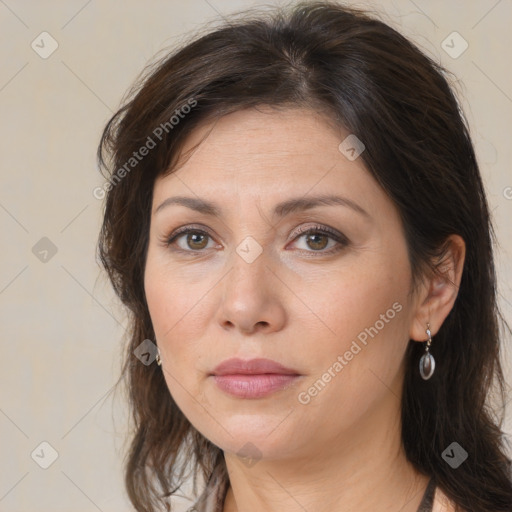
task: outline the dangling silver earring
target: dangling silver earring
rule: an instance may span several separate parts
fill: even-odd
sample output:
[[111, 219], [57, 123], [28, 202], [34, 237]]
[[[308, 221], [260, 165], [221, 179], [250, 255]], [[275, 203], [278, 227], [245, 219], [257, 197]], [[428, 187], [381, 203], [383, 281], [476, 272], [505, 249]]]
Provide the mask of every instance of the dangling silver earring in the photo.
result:
[[160, 351], [158, 347], [157, 348], [157, 353], [155, 359], [158, 366], [161, 366], [161, 360]]
[[430, 328], [430, 324], [428, 322], [426, 331], [428, 338], [426, 342], [424, 355], [420, 359], [419, 365], [420, 373], [421, 377], [425, 380], [431, 379], [435, 369], [435, 360], [430, 351], [430, 347], [432, 340]]

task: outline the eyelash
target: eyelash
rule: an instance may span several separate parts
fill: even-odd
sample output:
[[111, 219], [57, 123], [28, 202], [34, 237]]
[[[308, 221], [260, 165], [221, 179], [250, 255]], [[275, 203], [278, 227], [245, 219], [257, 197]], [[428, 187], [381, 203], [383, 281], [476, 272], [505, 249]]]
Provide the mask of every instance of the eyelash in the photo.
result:
[[[308, 253], [317, 253], [321, 255], [328, 255], [336, 253], [340, 251], [350, 244], [349, 243], [348, 239], [343, 235], [325, 226], [315, 225], [298, 231], [292, 241], [311, 234], [318, 234], [326, 236], [338, 243], [338, 245], [326, 251], [324, 250], [298, 250]], [[169, 236], [165, 238], [164, 243], [167, 248], [173, 245], [178, 238], [184, 235], [193, 234], [198, 234], [213, 238], [207, 231], [189, 226], [185, 226], [178, 229]], [[199, 254], [205, 252], [205, 249], [199, 250], [186, 250], [179, 248], [173, 248], [172, 250], [183, 253], [191, 254], [192, 253]]]

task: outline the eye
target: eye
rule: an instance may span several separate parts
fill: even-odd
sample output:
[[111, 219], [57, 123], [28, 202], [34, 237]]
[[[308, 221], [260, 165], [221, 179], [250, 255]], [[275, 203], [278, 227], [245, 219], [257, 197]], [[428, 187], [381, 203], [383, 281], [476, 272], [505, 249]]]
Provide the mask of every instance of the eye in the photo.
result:
[[[325, 226], [308, 226], [299, 228], [297, 236], [293, 240], [293, 242], [302, 241], [302, 247], [296, 247], [303, 252], [327, 254], [335, 253], [341, 250], [349, 244], [348, 239], [340, 233]], [[212, 237], [207, 231], [200, 229], [186, 226], [179, 229], [166, 238], [164, 242], [167, 247], [174, 245], [176, 250], [183, 252], [194, 253], [203, 252], [216, 246]]]
[[203, 230], [195, 229], [189, 227], [185, 227], [173, 233], [165, 242], [167, 246], [173, 245], [177, 245], [178, 249], [185, 252], [199, 252], [205, 249], [212, 248], [208, 246], [209, 241], [213, 243], [212, 238], [209, 233]]
[[328, 254], [337, 252], [348, 245], [348, 240], [344, 235], [324, 226], [312, 226], [301, 229], [299, 232], [300, 234], [293, 241], [303, 241], [302, 247], [298, 247], [298, 249], [310, 252], [319, 252], [323, 254]]

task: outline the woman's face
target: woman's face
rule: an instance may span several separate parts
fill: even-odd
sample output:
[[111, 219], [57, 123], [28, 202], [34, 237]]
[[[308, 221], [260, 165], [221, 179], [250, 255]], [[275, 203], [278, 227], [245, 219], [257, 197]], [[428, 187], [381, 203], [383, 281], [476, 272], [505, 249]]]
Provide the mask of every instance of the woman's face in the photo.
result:
[[[330, 451], [361, 435], [370, 436], [388, 422], [398, 428], [404, 355], [416, 309], [405, 239], [397, 209], [362, 164], [352, 139], [339, 146], [349, 134], [335, 129], [319, 115], [306, 110], [273, 111], [269, 108], [236, 112], [219, 119], [208, 136], [177, 171], [155, 182], [145, 281], [146, 296], [162, 360], [162, 368], [171, 396], [195, 428], [224, 451], [255, 457], [281, 458]], [[226, 369], [227, 375], [214, 375], [216, 366], [228, 359], [271, 359], [292, 371], [287, 376], [272, 367], [252, 368], [253, 375], [241, 374], [242, 369]], [[185, 152], [201, 140], [212, 124], [198, 128], [185, 144]]]

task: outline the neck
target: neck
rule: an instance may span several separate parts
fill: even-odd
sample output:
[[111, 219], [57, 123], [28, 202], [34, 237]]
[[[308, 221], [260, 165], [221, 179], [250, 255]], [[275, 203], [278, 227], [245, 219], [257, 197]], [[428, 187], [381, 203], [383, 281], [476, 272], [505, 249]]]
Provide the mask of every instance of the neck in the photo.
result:
[[397, 512], [416, 512], [430, 478], [421, 474], [407, 461], [401, 443], [400, 412], [400, 401], [392, 392], [387, 397], [388, 402], [370, 413], [349, 432], [345, 432], [337, 438], [324, 443], [316, 442], [301, 454], [285, 459], [261, 459], [248, 468], [235, 454], [224, 452], [230, 483], [223, 512], [257, 512], [264, 510], [271, 512], [303, 512], [307, 510], [337, 510], [345, 512]]

